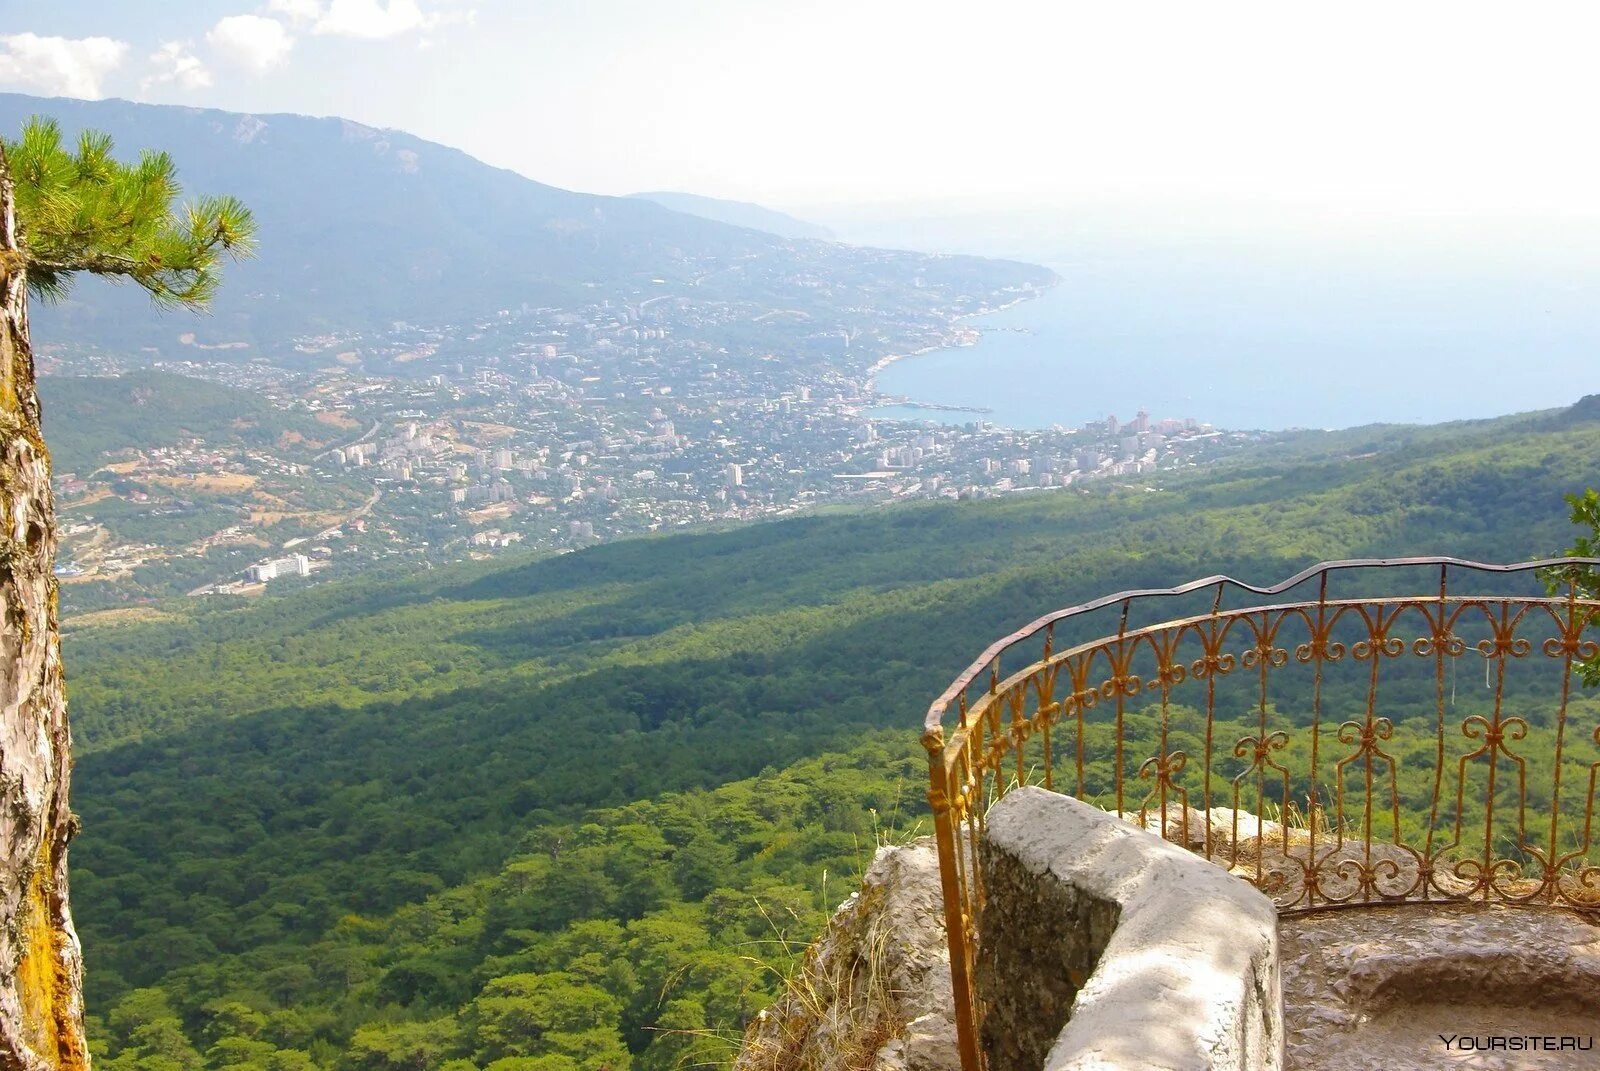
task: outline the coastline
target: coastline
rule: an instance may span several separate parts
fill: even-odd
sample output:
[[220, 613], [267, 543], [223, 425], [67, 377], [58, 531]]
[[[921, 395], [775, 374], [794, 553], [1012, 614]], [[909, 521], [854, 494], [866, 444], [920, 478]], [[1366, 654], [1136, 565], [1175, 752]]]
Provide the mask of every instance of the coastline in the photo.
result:
[[[982, 330], [964, 322], [999, 313], [1043, 296], [1047, 291], [1061, 284], [1058, 277], [1054, 283], [1015, 297], [1002, 305], [962, 315], [951, 320], [951, 329], [963, 332], [956, 339], [910, 351], [884, 356], [867, 369], [863, 382], [863, 394], [878, 394], [877, 377], [884, 369], [901, 360], [941, 350], [976, 346], [981, 340]], [[939, 406], [929, 406], [909, 400], [886, 404], [901, 404], [924, 408], [946, 408]]]

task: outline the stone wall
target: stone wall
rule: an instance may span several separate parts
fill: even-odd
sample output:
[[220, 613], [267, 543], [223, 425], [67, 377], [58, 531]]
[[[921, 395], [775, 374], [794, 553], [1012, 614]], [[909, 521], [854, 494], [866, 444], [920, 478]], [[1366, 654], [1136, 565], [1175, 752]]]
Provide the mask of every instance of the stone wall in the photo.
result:
[[981, 851], [986, 893], [978, 967], [980, 989], [989, 999], [983, 1039], [992, 1071], [1280, 1071], [1284, 1047], [1275, 909], [1269, 900], [1246, 883], [1180, 847], [1077, 800], [1033, 787], [1009, 794], [989, 812]]

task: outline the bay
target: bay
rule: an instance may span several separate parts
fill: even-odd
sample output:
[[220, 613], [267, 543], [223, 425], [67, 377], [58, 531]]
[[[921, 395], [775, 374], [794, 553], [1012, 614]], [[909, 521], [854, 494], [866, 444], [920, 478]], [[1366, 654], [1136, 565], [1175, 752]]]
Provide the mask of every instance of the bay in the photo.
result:
[[1019, 428], [1070, 427], [1111, 414], [1129, 420], [1142, 407], [1155, 418], [1186, 417], [1231, 429], [1333, 428], [1380, 422], [1430, 423], [1566, 405], [1600, 388], [1600, 259], [1589, 242], [1553, 250], [1534, 247], [1396, 250], [1371, 241], [1354, 250], [1209, 242], [1118, 250], [1114, 243], [1047, 260], [1063, 280], [1042, 297], [972, 321], [983, 331], [979, 344], [905, 357], [880, 372], [878, 390], [918, 402], [988, 409], [982, 413], [885, 406], [872, 415], [959, 424], [981, 419]]

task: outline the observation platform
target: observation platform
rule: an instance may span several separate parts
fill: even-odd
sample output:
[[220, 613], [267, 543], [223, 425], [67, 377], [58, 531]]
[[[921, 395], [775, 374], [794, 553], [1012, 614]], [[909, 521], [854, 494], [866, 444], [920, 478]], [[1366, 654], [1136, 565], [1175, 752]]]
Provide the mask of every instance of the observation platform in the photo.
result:
[[930, 708], [924, 732], [963, 1071], [1181, 1068], [1185, 1071], [1600, 1067], [1600, 827], [1600, 701], [1582, 689], [1582, 670], [1600, 661], [1592, 626], [1600, 612], [1600, 559], [1571, 558], [1498, 565], [1442, 557], [1327, 562], [1266, 588], [1215, 575], [1177, 588], [1122, 592], [1045, 616], [988, 648]]
[[[1286, 917], [1278, 925], [1288, 1070], [1296, 1071], [1433, 1071], [1442, 1067], [1492, 1071], [1581, 1071], [1600, 1067], [1600, 927], [1579, 915], [1494, 905], [1420, 905]], [[1510, 1038], [1553, 1040], [1553, 1048], [1509, 1050]]]

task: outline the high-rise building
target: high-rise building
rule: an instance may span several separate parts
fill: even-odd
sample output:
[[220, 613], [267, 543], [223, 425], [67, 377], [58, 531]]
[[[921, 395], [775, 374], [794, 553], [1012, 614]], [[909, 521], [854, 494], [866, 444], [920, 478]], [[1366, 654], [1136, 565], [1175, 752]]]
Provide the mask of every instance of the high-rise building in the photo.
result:
[[742, 466], [736, 463], [728, 463], [725, 470], [725, 474], [728, 485], [733, 487], [742, 486], [743, 480]]
[[266, 582], [281, 576], [293, 575], [305, 577], [311, 575], [310, 559], [304, 554], [295, 554], [287, 557], [256, 564], [247, 568], [245, 574], [247, 579], [254, 582]]

